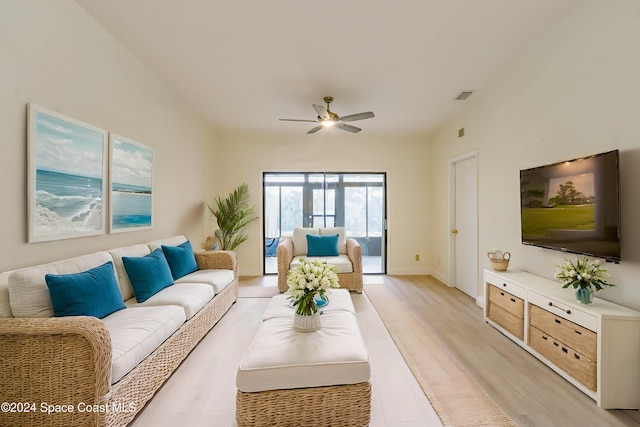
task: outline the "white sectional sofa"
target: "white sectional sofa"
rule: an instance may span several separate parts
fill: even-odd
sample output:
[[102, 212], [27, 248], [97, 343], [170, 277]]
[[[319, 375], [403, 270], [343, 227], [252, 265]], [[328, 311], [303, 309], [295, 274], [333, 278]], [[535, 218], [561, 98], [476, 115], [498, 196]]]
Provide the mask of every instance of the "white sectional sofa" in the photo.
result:
[[238, 299], [237, 260], [235, 253], [227, 251], [194, 252], [184, 235], [21, 269], [0, 273], [0, 395], [3, 402], [15, 402], [15, 412], [0, 412], [0, 426], [42, 425], [89, 426], [126, 426], [187, 355]]

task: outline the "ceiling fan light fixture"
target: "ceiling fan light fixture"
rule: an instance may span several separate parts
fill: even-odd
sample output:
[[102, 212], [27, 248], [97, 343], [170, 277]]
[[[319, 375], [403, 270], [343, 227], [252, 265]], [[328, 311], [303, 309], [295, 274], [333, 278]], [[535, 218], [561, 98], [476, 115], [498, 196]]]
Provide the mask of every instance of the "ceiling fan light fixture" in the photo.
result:
[[372, 111], [343, 116], [339, 116], [330, 110], [330, 104], [334, 99], [331, 97], [325, 97], [324, 100], [327, 105], [326, 107], [318, 104], [312, 104], [317, 114], [317, 118], [314, 120], [298, 119], [280, 119], [281, 121], [302, 122], [308, 122], [317, 123], [317, 125], [306, 133], [309, 134], [313, 134], [325, 127], [335, 127], [347, 132], [356, 133], [360, 132], [362, 129], [352, 125], [345, 123], [359, 120], [368, 119], [375, 117], [375, 115]]

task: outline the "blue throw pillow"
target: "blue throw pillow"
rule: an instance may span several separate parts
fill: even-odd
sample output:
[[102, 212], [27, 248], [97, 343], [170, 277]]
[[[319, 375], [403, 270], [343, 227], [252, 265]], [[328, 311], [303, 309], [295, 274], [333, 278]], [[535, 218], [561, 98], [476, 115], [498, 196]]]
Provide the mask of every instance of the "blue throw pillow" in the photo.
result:
[[166, 257], [161, 249], [157, 249], [144, 257], [122, 257], [123, 263], [128, 276], [132, 285], [136, 301], [140, 303], [145, 301], [164, 288], [174, 284], [173, 278]]
[[161, 246], [170, 268], [174, 281], [188, 274], [198, 270], [198, 267], [192, 247], [189, 241], [187, 241], [177, 246], [167, 246], [163, 245]]
[[325, 256], [338, 256], [338, 240], [339, 236], [338, 234], [332, 235], [326, 235], [318, 236], [307, 234], [307, 256], [311, 257], [316, 256], [320, 257]]
[[82, 273], [60, 275], [46, 274], [45, 279], [50, 294], [55, 316], [59, 317], [66, 316], [90, 316], [102, 318], [114, 312], [125, 308], [114, 273], [113, 263], [110, 261], [102, 265]]

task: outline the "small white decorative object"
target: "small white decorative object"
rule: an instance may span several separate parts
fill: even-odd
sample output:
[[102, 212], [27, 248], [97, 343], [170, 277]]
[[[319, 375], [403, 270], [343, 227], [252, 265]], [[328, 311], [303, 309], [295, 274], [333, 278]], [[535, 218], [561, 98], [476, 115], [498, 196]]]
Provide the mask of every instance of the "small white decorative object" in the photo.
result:
[[295, 313], [293, 323], [293, 329], [299, 332], [312, 332], [321, 329], [320, 317], [320, 313], [316, 311], [316, 312], [310, 315], [302, 315]]

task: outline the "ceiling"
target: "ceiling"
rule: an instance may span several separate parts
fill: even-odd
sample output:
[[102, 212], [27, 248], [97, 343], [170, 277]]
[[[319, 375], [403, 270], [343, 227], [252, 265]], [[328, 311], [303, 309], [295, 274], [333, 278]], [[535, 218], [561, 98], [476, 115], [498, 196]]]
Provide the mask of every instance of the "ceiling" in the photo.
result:
[[[429, 136], [466, 101], [453, 100], [462, 91], [479, 93], [536, 40], [552, 29], [579, 7], [583, 0], [381, 0], [325, 0], [321, 2], [298, 0], [227, 0], [75, 0], [104, 28], [173, 90], [193, 106], [219, 133], [256, 132], [285, 135], [306, 133], [314, 123], [280, 122], [279, 118], [316, 119], [312, 104], [323, 104], [323, 96], [334, 96], [331, 110], [342, 116], [372, 110], [377, 117], [352, 123], [363, 129], [357, 136], [404, 135]], [[338, 129], [323, 129], [322, 132], [343, 132]]]

